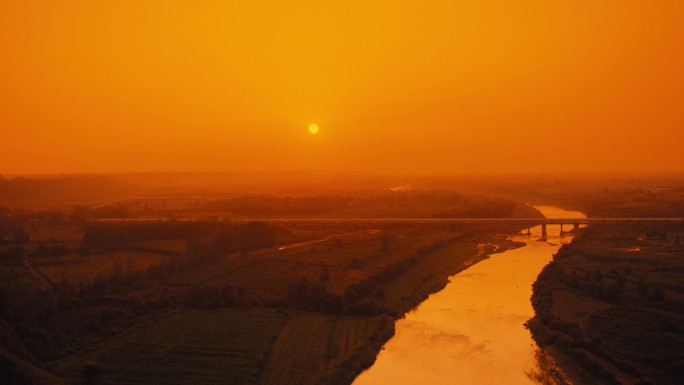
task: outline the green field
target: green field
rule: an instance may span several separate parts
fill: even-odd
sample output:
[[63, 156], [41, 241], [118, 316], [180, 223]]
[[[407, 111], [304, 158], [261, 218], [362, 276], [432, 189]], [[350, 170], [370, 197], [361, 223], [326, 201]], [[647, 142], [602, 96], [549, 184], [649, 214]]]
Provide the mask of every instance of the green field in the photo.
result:
[[94, 352], [81, 356], [67, 359], [58, 364], [58, 374], [71, 381], [78, 381], [83, 367], [89, 363], [102, 369], [101, 382], [112, 385], [137, 384], [143, 385], [162, 384], [176, 385], [193, 384], [234, 384], [293, 385], [320, 384], [333, 378], [343, 378], [355, 375], [362, 363], [371, 364], [379, 347], [393, 332], [393, 320], [383, 316], [368, 317], [358, 316], [335, 316], [312, 313], [293, 313], [265, 310], [224, 309], [185, 311], [134, 328], [116, 340], [102, 345]]
[[[333, 316], [311, 313], [294, 315], [284, 327], [271, 352], [260, 385], [311, 385], [320, 384], [323, 379], [330, 379], [344, 374], [343, 361], [353, 355], [361, 355], [373, 346], [367, 343], [375, 337], [389, 334], [393, 329], [392, 321], [382, 316], [371, 317]], [[370, 351], [374, 358], [374, 350]]]
[[80, 378], [80, 371], [85, 363], [94, 362], [102, 368], [102, 383], [113, 384], [137, 384], [141, 385], [164, 384], [172, 385], [199, 384], [255, 384], [258, 380], [270, 348], [278, 335], [286, 320], [285, 315], [269, 310], [222, 309], [209, 311], [205, 310], [187, 311], [167, 317], [158, 322], [137, 327], [126, 335], [102, 347], [94, 353], [78, 359], [69, 360], [63, 364], [59, 374], [74, 381]]
[[[184, 287], [200, 284], [206, 284], [218, 287], [225, 285], [239, 286], [261, 299], [272, 299], [275, 293], [281, 293], [292, 283], [304, 276], [311, 282], [318, 282], [325, 268], [331, 277], [325, 286], [332, 293], [341, 295], [348, 286], [381, 270], [388, 265], [409, 257], [420, 248], [442, 239], [447, 239], [453, 236], [453, 232], [428, 230], [420, 232], [394, 231], [367, 231], [346, 235], [334, 236], [326, 241], [280, 250], [274, 248], [251, 252], [247, 255], [233, 254], [217, 264], [176, 275], [169, 280], [169, 284]], [[386, 233], [391, 239], [387, 249], [382, 249], [381, 238]]]
[[100, 277], [109, 279], [118, 269], [120, 274], [124, 276], [130, 272], [144, 272], [151, 266], [158, 264], [166, 258], [162, 255], [152, 253], [135, 251], [122, 251], [118, 252], [111, 252], [88, 255], [73, 254], [62, 256], [52, 256], [30, 257], [29, 260], [32, 265], [46, 276], [51, 282], [56, 283], [66, 282], [73, 285], [85, 284], [90, 286], [96, 278]]

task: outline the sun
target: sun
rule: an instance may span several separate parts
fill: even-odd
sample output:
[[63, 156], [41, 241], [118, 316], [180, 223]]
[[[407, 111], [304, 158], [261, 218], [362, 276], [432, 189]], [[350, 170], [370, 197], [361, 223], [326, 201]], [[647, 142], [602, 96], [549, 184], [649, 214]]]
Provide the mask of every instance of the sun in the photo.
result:
[[319, 132], [319, 128], [318, 124], [314, 123], [311, 123], [308, 127], [308, 131], [312, 134], [316, 134]]

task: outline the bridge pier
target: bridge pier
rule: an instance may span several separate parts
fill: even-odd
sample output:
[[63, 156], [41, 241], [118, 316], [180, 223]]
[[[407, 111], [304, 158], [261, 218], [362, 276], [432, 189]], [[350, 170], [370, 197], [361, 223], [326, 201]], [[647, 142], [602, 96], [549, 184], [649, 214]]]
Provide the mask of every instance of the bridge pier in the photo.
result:
[[573, 225], [573, 229], [574, 231], [578, 231], [579, 229], [579, 222], [574, 222]]
[[542, 237], [546, 237], [547, 235], [547, 230], [546, 223], [542, 223]]
[[563, 225], [562, 223], [558, 224], [560, 225], [560, 235], [563, 235]]
[[529, 226], [527, 229], [527, 235], [530, 236], [531, 234], [531, 229]]

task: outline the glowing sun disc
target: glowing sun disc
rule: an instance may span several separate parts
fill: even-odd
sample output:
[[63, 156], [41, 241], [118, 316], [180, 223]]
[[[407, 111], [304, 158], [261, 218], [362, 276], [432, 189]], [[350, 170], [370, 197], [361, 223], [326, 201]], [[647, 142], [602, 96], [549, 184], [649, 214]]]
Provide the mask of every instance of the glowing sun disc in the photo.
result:
[[319, 131], [319, 126], [315, 123], [311, 123], [308, 127], [308, 131], [312, 134], [317, 134]]

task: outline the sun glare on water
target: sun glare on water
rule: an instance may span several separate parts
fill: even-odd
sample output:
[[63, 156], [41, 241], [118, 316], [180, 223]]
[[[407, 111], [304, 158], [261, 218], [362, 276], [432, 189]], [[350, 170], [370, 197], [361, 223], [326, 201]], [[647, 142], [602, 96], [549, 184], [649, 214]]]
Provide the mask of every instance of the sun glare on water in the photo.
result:
[[311, 123], [308, 127], [308, 131], [312, 134], [316, 134], [319, 132], [319, 128], [318, 124], [314, 123]]

